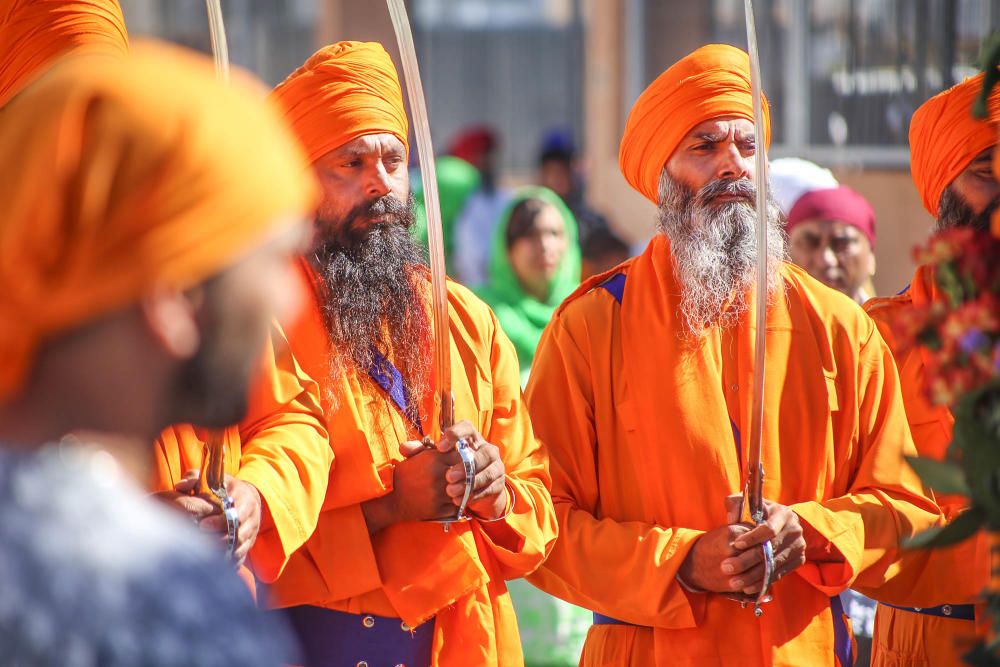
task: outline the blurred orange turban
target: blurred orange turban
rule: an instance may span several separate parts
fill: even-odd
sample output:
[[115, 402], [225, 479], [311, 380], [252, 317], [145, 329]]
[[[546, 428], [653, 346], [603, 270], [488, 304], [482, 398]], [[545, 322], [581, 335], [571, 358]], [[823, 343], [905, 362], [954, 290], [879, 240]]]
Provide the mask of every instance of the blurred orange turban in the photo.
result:
[[[925, 207], [936, 219], [941, 197], [944, 191], [978, 154], [998, 143], [997, 126], [985, 120], [973, 117], [972, 108], [977, 96], [982, 92], [983, 74], [969, 78], [929, 99], [916, 110], [910, 122], [909, 134], [911, 175]], [[997, 106], [998, 92], [990, 95], [989, 106], [992, 110]]]
[[213, 276], [283, 228], [301, 224], [316, 204], [317, 189], [298, 143], [266, 98], [266, 89], [238, 76], [229, 87], [216, 82], [211, 60], [175, 47], [150, 44], [137, 46], [128, 59], [70, 59], [57, 65], [4, 108], [0, 132], [0, 283], [0, 402], [18, 392], [31, 368], [36, 350], [47, 338], [133, 303], [152, 286], [183, 290]]
[[286, 117], [305, 147], [310, 162], [314, 162], [328, 152], [364, 135], [387, 133], [395, 135], [408, 149], [408, 125], [397, 73], [390, 57], [381, 44], [374, 42], [348, 42], [344, 41], [327, 46], [318, 51], [274, 89], [272, 95], [284, 109]]
[[[667, 69], [641, 94], [630, 112], [620, 147], [619, 160], [621, 171], [630, 185], [654, 203], [658, 204], [658, 185], [662, 170], [682, 139], [698, 124], [714, 118], [729, 116], [753, 120], [753, 107], [748, 53], [728, 45], [714, 44], [701, 47]], [[763, 97], [762, 106], [766, 135], [762, 143], [766, 149], [770, 143], [770, 119], [768, 101]]]
[[122, 12], [117, 0], [4, 0], [0, 14], [0, 106], [4, 105], [59, 57], [68, 53], [124, 55], [128, 49], [128, 38]]

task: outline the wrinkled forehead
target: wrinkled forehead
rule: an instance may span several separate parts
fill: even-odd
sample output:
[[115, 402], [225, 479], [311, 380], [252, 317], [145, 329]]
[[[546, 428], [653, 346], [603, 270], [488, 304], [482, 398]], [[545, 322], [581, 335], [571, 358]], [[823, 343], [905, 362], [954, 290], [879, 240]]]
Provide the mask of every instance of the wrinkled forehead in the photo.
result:
[[699, 140], [722, 141], [729, 139], [740, 141], [752, 141], [755, 137], [754, 125], [751, 121], [741, 117], [729, 116], [723, 116], [703, 121], [696, 125], [685, 135], [685, 139], [692, 140]]

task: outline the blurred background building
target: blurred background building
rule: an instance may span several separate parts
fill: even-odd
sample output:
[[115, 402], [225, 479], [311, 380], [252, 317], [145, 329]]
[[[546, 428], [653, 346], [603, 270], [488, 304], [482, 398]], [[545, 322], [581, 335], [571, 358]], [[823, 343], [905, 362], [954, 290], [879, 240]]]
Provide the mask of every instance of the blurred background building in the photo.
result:
[[[741, 0], [410, 0], [410, 6], [436, 143], [441, 151], [462, 128], [485, 124], [497, 131], [502, 182], [516, 184], [535, 181], [542, 138], [555, 127], [562, 130], [579, 149], [588, 202], [607, 217], [616, 232], [630, 243], [640, 242], [653, 232], [653, 207], [628, 187], [616, 167], [618, 146], [628, 109], [644, 87], [672, 62], [703, 43], [726, 42], [746, 48]], [[876, 291], [883, 294], [901, 290], [911, 275], [910, 247], [925, 237], [931, 221], [919, 202], [908, 173], [907, 129], [912, 112], [923, 100], [973, 72], [980, 39], [1000, 22], [1000, 0], [756, 0], [765, 87], [771, 102], [774, 138], [770, 157], [799, 156], [831, 168], [840, 182], [854, 188], [872, 202], [878, 222]], [[233, 60], [274, 85], [297, 66], [319, 45], [340, 39], [381, 40], [394, 53], [395, 45], [387, 10], [380, 0], [223, 0]], [[153, 34], [208, 51], [204, 0], [121, 0], [131, 34]]]

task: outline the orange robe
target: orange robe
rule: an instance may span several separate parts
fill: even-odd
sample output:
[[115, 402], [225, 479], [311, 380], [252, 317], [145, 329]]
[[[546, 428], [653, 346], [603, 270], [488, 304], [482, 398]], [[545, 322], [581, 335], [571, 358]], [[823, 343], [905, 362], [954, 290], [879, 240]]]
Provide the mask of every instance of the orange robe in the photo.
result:
[[[880, 605], [876, 614], [872, 664], [886, 667], [923, 664], [945, 667], [965, 664], [961, 658], [975, 638], [985, 612], [980, 596], [989, 579], [989, 555], [984, 533], [980, 533], [977, 537], [950, 548], [915, 553], [905, 561], [908, 567], [917, 568], [906, 605], [928, 607], [946, 604], [976, 604], [976, 621], [937, 617]], [[865, 306], [893, 353], [899, 370], [902, 395], [915, 446], [921, 456], [943, 460], [952, 438], [954, 419], [947, 407], [933, 405], [927, 400], [924, 390], [924, 350], [896, 337], [892, 327], [912, 307], [922, 307], [944, 298], [935, 285], [932, 268], [919, 267], [909, 288], [897, 296], [870, 300]], [[949, 521], [966, 507], [966, 498], [939, 496], [938, 501]]]
[[[761, 618], [720, 595], [688, 593], [674, 577], [692, 545], [705, 532], [726, 523], [724, 498], [743, 489], [747, 452], [741, 434], [749, 433], [754, 329], [744, 321], [734, 328], [709, 331], [697, 352], [683, 352], [676, 323], [679, 292], [666, 239], [658, 236], [640, 257], [584, 284], [560, 309], [542, 338], [526, 394], [538, 433], [549, 449], [560, 538], [547, 562], [528, 580], [551, 594], [633, 625], [596, 624], [587, 637], [581, 665], [814, 665], [837, 665], [835, 655], [850, 653], [850, 631], [831, 598], [861, 579], [876, 585], [894, 574], [894, 555], [899, 539], [936, 522], [939, 513], [901, 457], [912, 451], [891, 356], [871, 322], [856, 304], [789, 264], [781, 269], [787, 293], [769, 309], [763, 457], [765, 468], [764, 497], [792, 507], [802, 521], [811, 560], [774, 585], [774, 597]], [[608, 289], [595, 287], [616, 272], [626, 276], [621, 305]]]
[[[240, 573], [253, 588], [253, 577], [263, 582], [271, 582], [280, 575], [292, 553], [304, 543], [314, 530], [326, 490], [333, 454], [326, 431], [317, 384], [304, 373], [295, 360], [281, 330], [275, 326], [251, 394], [247, 417], [238, 425], [225, 430], [225, 440], [227, 447], [226, 472], [254, 486], [260, 493], [263, 506], [261, 528], [247, 560], [253, 575], [245, 569]], [[154, 477], [149, 487], [155, 492], [172, 490], [188, 470], [200, 468], [207, 432], [187, 424], [168, 427], [156, 441]]]
[[[400, 618], [411, 627], [436, 618], [432, 654], [435, 667], [509, 666], [522, 664], [518, 630], [505, 580], [521, 577], [539, 567], [555, 540], [557, 528], [550, 495], [547, 461], [522, 402], [517, 356], [492, 311], [463, 286], [448, 283], [455, 420], [470, 420], [488, 441], [500, 448], [514, 502], [508, 518], [494, 523], [471, 522], [454, 525], [448, 534], [436, 523], [399, 523], [370, 537], [360, 503], [391, 492], [392, 468], [400, 459], [399, 443], [422, 435], [367, 375], [352, 374], [335, 387], [337, 408], [328, 410], [328, 429], [336, 457], [318, 529], [269, 590], [274, 607], [313, 605], [342, 611]], [[328, 378], [329, 339], [315, 300], [300, 323], [288, 329], [293, 351], [306, 370], [315, 378]], [[433, 416], [423, 424], [438, 423], [433, 391], [422, 397], [422, 414]], [[303, 279], [312, 284], [312, 272], [303, 264]]]

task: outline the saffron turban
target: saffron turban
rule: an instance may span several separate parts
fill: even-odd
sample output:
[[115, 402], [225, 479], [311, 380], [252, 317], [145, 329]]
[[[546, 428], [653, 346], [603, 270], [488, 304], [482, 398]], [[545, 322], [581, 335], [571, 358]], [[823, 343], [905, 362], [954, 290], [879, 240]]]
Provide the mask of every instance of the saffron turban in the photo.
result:
[[408, 148], [408, 123], [404, 108], [399, 80], [392, 60], [381, 44], [374, 42], [340, 42], [322, 48], [273, 90], [272, 95], [284, 110], [286, 118], [304, 145], [310, 162], [314, 162], [327, 153], [361, 136], [386, 133], [394, 135]]
[[[911, 119], [909, 133], [911, 175], [925, 207], [936, 219], [942, 193], [980, 153], [998, 143], [997, 125], [972, 116], [973, 103], [982, 90], [983, 74], [978, 74], [932, 97], [918, 108]], [[989, 101], [991, 116], [995, 118], [999, 91], [991, 94]]]
[[123, 55], [128, 51], [128, 38], [121, 9], [117, 0], [6, 0], [4, 9], [0, 10], [0, 108], [57, 59], [67, 53]]
[[238, 76], [229, 87], [216, 82], [211, 60], [175, 47], [150, 44], [137, 46], [127, 59], [70, 59], [57, 65], [4, 108], [0, 132], [0, 270], [0, 401], [8, 399], [21, 389], [39, 346], [51, 337], [135, 302], [151, 288], [186, 289], [216, 274], [282, 229], [301, 224], [316, 204], [317, 189], [297, 141], [281, 120], [280, 113], [266, 103], [266, 89]]
[[[701, 47], [667, 69], [641, 94], [630, 112], [620, 147], [619, 160], [621, 171], [630, 185], [654, 203], [658, 203], [658, 185], [662, 169], [681, 141], [694, 127], [707, 120], [727, 116], [753, 120], [753, 107], [748, 54], [730, 45], [713, 44]], [[767, 136], [756, 141], [766, 149], [770, 142], [770, 120], [768, 103], [765, 97], [761, 104]]]

